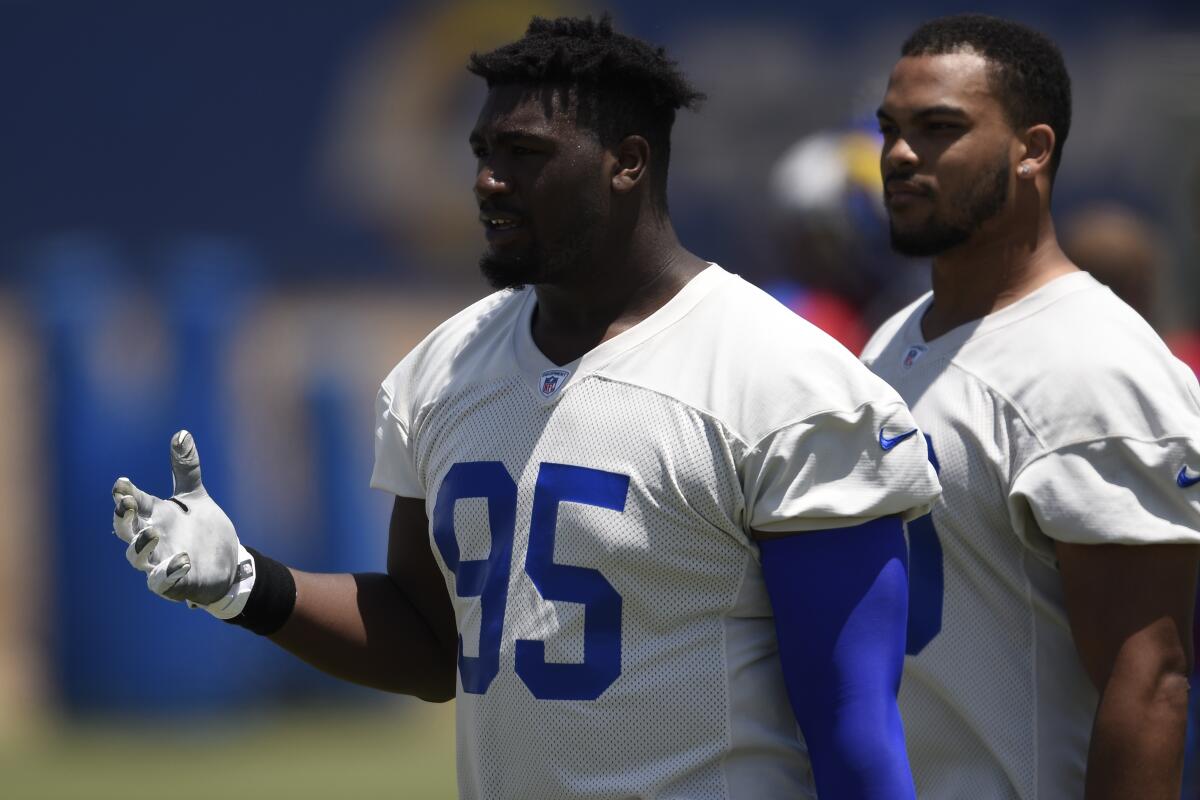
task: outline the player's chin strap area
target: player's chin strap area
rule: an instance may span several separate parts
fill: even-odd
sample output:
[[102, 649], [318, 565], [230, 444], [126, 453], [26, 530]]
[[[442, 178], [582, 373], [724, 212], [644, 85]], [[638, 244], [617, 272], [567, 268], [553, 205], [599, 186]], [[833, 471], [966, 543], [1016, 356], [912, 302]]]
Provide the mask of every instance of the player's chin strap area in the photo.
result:
[[189, 608], [200, 608], [219, 619], [229, 621], [241, 614], [246, 607], [254, 586], [256, 574], [254, 555], [239, 542], [238, 551], [237, 567], [233, 584], [224, 596], [215, 602], [205, 605], [188, 602]]

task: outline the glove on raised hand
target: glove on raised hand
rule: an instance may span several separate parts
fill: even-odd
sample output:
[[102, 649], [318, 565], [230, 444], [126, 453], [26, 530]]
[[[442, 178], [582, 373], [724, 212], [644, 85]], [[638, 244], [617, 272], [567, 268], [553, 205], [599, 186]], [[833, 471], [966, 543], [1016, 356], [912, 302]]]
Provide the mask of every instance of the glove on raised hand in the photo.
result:
[[202, 483], [198, 452], [191, 434], [182, 429], [172, 437], [170, 451], [174, 488], [173, 496], [165, 500], [141, 491], [128, 478], [120, 477], [113, 486], [114, 514], [113, 532], [127, 544], [126, 557], [133, 566], [147, 574], [147, 584], [152, 591], [168, 599], [202, 607], [219, 618], [229, 619], [241, 612], [254, 581], [254, 559], [240, 544], [233, 525], [222, 509], [209, 496]]

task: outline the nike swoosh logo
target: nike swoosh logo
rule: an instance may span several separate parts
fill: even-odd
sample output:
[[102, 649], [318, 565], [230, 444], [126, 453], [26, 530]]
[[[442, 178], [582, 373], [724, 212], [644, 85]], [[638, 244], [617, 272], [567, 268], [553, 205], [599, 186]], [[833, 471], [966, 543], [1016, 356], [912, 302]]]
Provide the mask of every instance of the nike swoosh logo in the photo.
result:
[[885, 434], [884, 430], [881, 428], [879, 434], [879, 444], [884, 451], [888, 451], [892, 449], [898, 444], [906, 439], [910, 438], [918, 432], [917, 427], [911, 430], [897, 436], [889, 438]]
[[1186, 464], [1180, 470], [1177, 476], [1177, 485], [1181, 488], [1189, 488], [1200, 482], [1200, 473], [1197, 473], [1195, 476], [1189, 475], [1189, 470]]

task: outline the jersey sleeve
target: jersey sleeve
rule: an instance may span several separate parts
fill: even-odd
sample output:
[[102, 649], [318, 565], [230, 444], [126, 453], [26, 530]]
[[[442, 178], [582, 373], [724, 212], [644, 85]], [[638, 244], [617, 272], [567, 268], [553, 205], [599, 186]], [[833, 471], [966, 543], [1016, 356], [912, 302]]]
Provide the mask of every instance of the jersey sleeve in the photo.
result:
[[1200, 439], [1176, 436], [1151, 441], [1122, 437], [1111, 437], [1059, 447], [1034, 457], [1015, 477], [1010, 493], [1010, 505], [1026, 505], [1043, 534], [1054, 540], [1079, 544], [1145, 544], [1200, 543], [1200, 481], [1191, 484], [1190, 479], [1200, 477]]
[[928, 457], [927, 444], [905, 404], [868, 402], [849, 412], [825, 412], [772, 431], [750, 448], [743, 462], [743, 487], [746, 505], [746, 528], [763, 533], [780, 534], [854, 526], [886, 515], [899, 515], [906, 520], [924, 515], [941, 489]]
[[396, 410], [395, 404], [385, 385], [379, 391], [376, 401], [375, 460], [370, 487], [383, 490], [400, 497], [425, 498], [425, 492], [416, 471], [408, 424]]

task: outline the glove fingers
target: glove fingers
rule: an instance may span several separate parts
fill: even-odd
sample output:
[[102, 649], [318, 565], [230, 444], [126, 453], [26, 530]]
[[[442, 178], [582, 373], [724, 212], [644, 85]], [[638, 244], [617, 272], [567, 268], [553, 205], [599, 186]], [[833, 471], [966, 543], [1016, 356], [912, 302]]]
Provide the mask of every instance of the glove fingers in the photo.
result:
[[180, 430], [172, 437], [171, 446], [171, 462], [174, 485], [174, 495], [180, 495], [203, 490], [199, 457], [193, 436], [187, 430]]
[[172, 600], [183, 600], [182, 591], [186, 588], [180, 585], [189, 573], [191, 568], [190, 557], [185, 553], [178, 553], [166, 562], [157, 564], [147, 573], [147, 583], [151, 591]]
[[139, 489], [126, 477], [120, 477], [114, 484], [112, 491], [115, 504], [120, 503], [120, 496], [130, 496], [136, 501], [138, 514], [143, 517], [149, 518], [153, 510], [154, 502], [157, 498]]
[[126, 550], [126, 557], [130, 564], [139, 570], [145, 572], [150, 570], [160, 563], [160, 559], [156, 556], [156, 549], [160, 539], [159, 531], [150, 526], [140, 529], [131, 540]]
[[135, 532], [135, 525], [137, 518], [137, 507], [136, 502], [130, 495], [121, 495], [115, 499], [117, 506], [114, 512], [113, 533], [128, 544], [132, 542]]
[[190, 572], [192, 564], [187, 553], [179, 553], [168, 562], [165, 573], [166, 585], [161, 594], [171, 600], [180, 601], [184, 600], [189, 588], [188, 582], [184, 580]]

